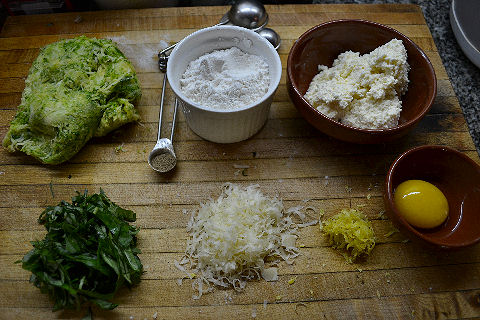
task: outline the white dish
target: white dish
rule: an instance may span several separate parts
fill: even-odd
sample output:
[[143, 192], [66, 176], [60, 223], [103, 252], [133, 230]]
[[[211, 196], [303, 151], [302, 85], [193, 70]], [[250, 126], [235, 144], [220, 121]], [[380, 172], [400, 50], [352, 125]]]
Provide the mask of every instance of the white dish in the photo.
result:
[[[220, 143], [232, 143], [247, 139], [259, 131], [266, 121], [273, 98], [280, 81], [282, 70], [281, 62], [278, 54], [274, 48], [269, 42], [254, 31], [235, 26], [215, 26], [196, 31], [179, 42], [168, 58], [167, 75], [171, 87], [178, 99], [182, 111], [190, 128], [199, 136], [210, 141]], [[207, 53], [217, 50], [226, 49], [235, 46], [249, 54], [253, 54], [263, 57], [269, 66], [270, 82], [268, 92], [259, 100], [249, 105], [233, 110], [220, 110], [207, 106], [200, 105], [185, 96], [180, 88], [180, 80], [190, 62]]]
[[467, 57], [478, 67], [480, 68], [480, 21], [479, 17], [480, 9], [480, 1], [476, 0], [453, 0], [450, 9], [450, 21], [453, 31], [458, 43]]

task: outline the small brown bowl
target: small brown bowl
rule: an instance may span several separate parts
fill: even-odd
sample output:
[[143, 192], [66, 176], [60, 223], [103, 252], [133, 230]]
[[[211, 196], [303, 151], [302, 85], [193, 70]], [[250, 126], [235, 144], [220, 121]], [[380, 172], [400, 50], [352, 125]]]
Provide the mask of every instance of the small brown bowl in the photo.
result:
[[[480, 241], [480, 168], [472, 159], [458, 151], [444, 146], [422, 146], [408, 150], [394, 161], [389, 170], [385, 181], [384, 202], [388, 214], [395, 226], [404, 234], [413, 240], [418, 241], [431, 247], [441, 249], [456, 249], [472, 245]], [[411, 226], [398, 211], [394, 202], [394, 191], [400, 183], [412, 179], [424, 180], [431, 183], [440, 189], [447, 199], [449, 206], [449, 214], [447, 220], [440, 226], [433, 229], [421, 229]]]
[[[312, 125], [324, 133], [340, 140], [356, 143], [382, 143], [403, 136], [414, 127], [425, 115], [430, 109], [436, 95], [436, 76], [432, 65], [424, 52], [406, 36], [391, 28], [380, 24], [363, 20], [336, 20], [318, 25], [307, 31], [295, 42], [290, 51], [287, 62], [287, 86], [290, 98], [303, 117]], [[364, 54], [369, 52], [395, 38], [402, 40], [408, 55], [407, 60], [410, 66], [408, 92], [401, 97], [403, 107], [398, 126], [387, 129], [365, 129], [357, 128], [340, 123], [326, 116], [310, 105], [304, 97], [312, 79], [318, 72], [318, 65], [331, 66], [340, 53], [350, 50]]]

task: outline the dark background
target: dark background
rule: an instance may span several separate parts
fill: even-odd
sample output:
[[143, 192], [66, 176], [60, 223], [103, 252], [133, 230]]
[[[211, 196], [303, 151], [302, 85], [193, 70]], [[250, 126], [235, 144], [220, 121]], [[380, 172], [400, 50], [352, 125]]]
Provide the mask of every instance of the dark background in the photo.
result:
[[[50, 13], [55, 13], [71, 11], [66, 5], [66, 1], [62, 0], [18, 0], [12, 1], [6, 0], [2, 0], [0, 4], [1, 8], [0, 26], [2, 26], [9, 13], [6, 8], [7, 7], [16, 15]], [[157, 0], [159, 4], [154, 6], [161, 7], [170, 5], [162, 5], [162, 2], [175, 2], [177, 6], [181, 7], [190, 6], [217, 5], [230, 5], [234, 3], [234, 0], [187, 0], [167, 1]], [[95, 0], [70, 0], [70, 4], [72, 5], [74, 11], [93, 11], [102, 9], [96, 2]], [[268, 1], [260, 1], [265, 4], [285, 4], [289, 3], [296, 4], [305, 4], [312, 3], [312, 0], [289, 1], [287, 0], [270, 0]], [[22, 10], [22, 6], [33, 6], [40, 3], [51, 8], [27, 10]], [[136, 0], [131, 0], [132, 8], [134, 8]]]

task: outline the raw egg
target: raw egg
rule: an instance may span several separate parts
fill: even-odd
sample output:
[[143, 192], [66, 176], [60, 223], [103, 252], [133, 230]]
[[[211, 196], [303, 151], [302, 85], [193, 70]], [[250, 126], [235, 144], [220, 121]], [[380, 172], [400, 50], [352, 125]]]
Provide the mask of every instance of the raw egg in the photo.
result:
[[394, 197], [395, 205], [400, 213], [406, 220], [407, 222], [416, 227], [423, 228], [433, 228], [442, 224], [447, 219], [449, 208], [447, 200], [443, 193], [435, 186], [428, 182], [420, 180], [409, 180], [400, 184], [395, 190]]

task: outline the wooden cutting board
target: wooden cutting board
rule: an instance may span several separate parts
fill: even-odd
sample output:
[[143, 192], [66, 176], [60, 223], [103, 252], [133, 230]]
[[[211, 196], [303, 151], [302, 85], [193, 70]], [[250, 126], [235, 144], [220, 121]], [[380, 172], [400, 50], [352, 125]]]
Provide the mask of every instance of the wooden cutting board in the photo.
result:
[[[179, 162], [174, 173], [160, 175], [148, 168], [147, 157], [155, 143], [162, 75], [156, 65], [156, 54], [161, 46], [178, 41], [195, 30], [215, 24], [229, 7], [169, 8], [9, 17], [2, 30], [0, 41], [0, 136], [2, 140], [15, 113], [29, 68], [42, 46], [57, 40], [83, 34], [93, 37], [109, 37], [117, 42], [136, 68], [143, 90], [143, 96], [138, 106], [142, 119], [141, 124], [129, 125], [106, 137], [90, 141], [77, 156], [61, 166], [45, 166], [20, 153], [12, 154], [0, 149], [0, 319], [19, 319], [81, 318], [82, 312], [51, 313], [52, 303], [28, 282], [29, 274], [15, 264], [31, 247], [30, 241], [43, 238], [44, 232], [36, 220], [46, 205], [54, 205], [87, 188], [92, 194], [102, 188], [113, 201], [136, 212], [142, 230], [139, 234], [139, 244], [143, 252], [141, 258], [146, 270], [140, 285], [132, 291], [125, 290], [118, 295], [119, 307], [113, 311], [94, 310], [95, 318], [150, 319], [157, 313], [159, 319], [194, 318], [281, 318], [348, 319], [471, 318], [480, 317], [480, 246], [457, 252], [434, 253], [409, 242], [399, 233], [390, 234], [390, 221], [381, 219], [384, 176], [393, 159], [408, 148], [426, 144], [440, 144], [459, 149], [479, 163], [478, 157], [461, 110], [420, 8], [412, 5], [282, 5], [267, 7], [270, 24], [284, 39], [279, 51], [284, 69], [291, 44], [306, 30], [325, 21], [341, 18], [361, 18], [388, 25], [407, 35], [425, 51], [434, 65], [438, 81], [438, 95], [431, 111], [413, 132], [400, 140], [385, 145], [367, 146], [344, 143], [325, 136], [306, 123], [289, 100], [285, 84], [285, 71], [273, 103], [268, 121], [259, 133], [247, 141], [225, 145], [210, 143], [199, 138], [186, 125], [183, 115], [179, 115], [174, 143]], [[317, 225], [303, 229], [297, 243], [302, 245], [301, 254], [292, 266], [280, 265], [278, 282], [252, 281], [242, 293], [220, 289], [197, 300], [192, 299], [191, 281], [177, 282], [183, 275], [172, 264], [185, 250], [187, 217], [181, 211], [194, 208], [202, 201], [219, 195], [221, 187], [227, 181], [244, 185], [258, 183], [265, 194], [281, 196], [287, 207], [298, 205], [303, 199], [311, 199], [310, 205], [324, 210], [328, 218], [343, 208], [360, 207], [372, 221], [378, 240], [372, 255], [362, 264], [348, 264], [341, 255], [328, 246]], [[168, 90], [166, 119], [172, 119], [173, 94]], [[297, 281], [289, 286], [288, 281], [294, 277]], [[170, 128], [165, 126], [165, 137]], [[237, 166], [250, 166], [243, 170]]]

